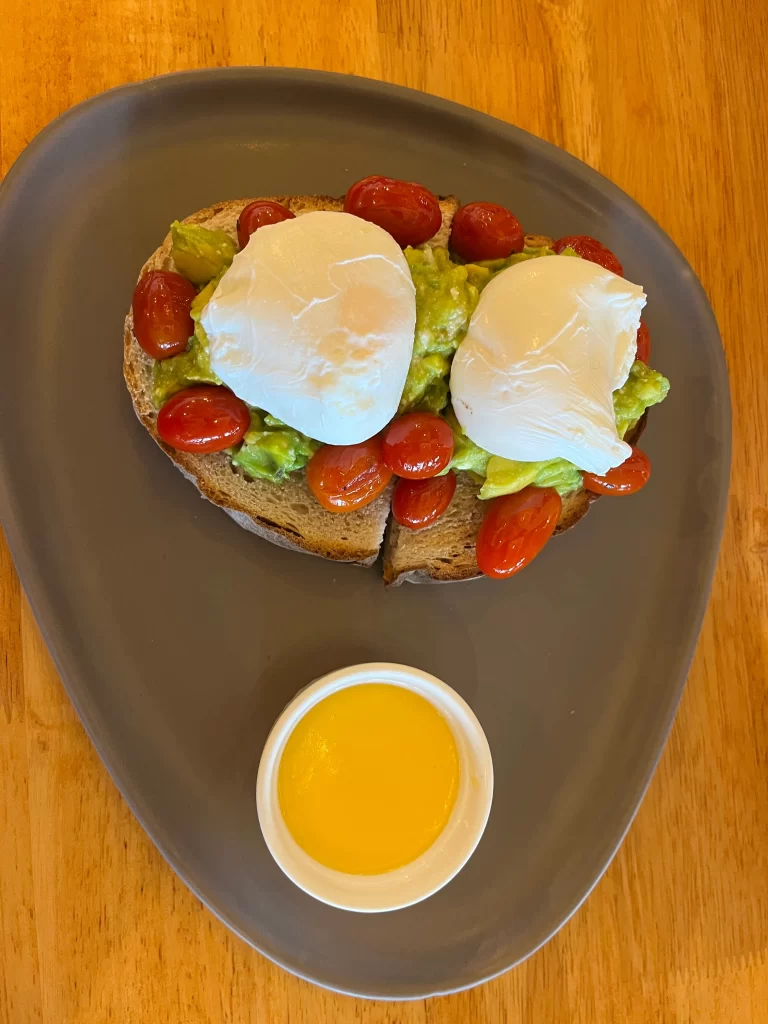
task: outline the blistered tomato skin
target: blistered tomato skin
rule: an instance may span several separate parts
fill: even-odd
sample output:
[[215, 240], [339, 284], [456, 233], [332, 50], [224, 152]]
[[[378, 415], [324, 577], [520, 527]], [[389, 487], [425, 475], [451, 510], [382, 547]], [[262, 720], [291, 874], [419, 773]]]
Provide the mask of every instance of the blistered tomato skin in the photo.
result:
[[506, 258], [515, 253], [521, 252], [524, 247], [524, 233], [519, 221], [507, 208], [497, 204], [482, 202], [475, 202], [462, 207], [457, 211], [452, 224], [450, 243], [452, 250], [466, 262], [474, 262], [482, 260]]
[[338, 512], [348, 512], [364, 507], [374, 500], [386, 488], [392, 477], [392, 472], [383, 462], [380, 435], [359, 444], [347, 446], [323, 445], [310, 459], [306, 469], [307, 484], [321, 505], [329, 511]]
[[247, 406], [228, 389], [214, 385], [195, 385], [175, 394], [165, 403], [158, 414], [157, 425], [158, 434], [165, 443], [178, 450], [199, 453], [209, 453], [222, 451], [241, 441], [250, 425], [250, 416]]
[[295, 215], [283, 205], [272, 201], [264, 200], [259, 200], [248, 205], [242, 210], [237, 223], [237, 233], [239, 248], [244, 248], [253, 232], [266, 225], [278, 223], [290, 219], [294, 219]]
[[370, 176], [352, 185], [345, 196], [344, 211], [376, 224], [391, 234], [401, 247], [421, 245], [435, 235], [443, 222], [437, 198], [422, 185], [382, 176]]
[[599, 265], [619, 276], [623, 276], [623, 266], [614, 253], [597, 240], [589, 236], [582, 235], [580, 236], [566, 236], [557, 240], [553, 247], [555, 252], [559, 254], [566, 248], [571, 248], [579, 254], [582, 258]]
[[650, 357], [650, 336], [648, 327], [641, 317], [637, 335], [637, 346], [636, 359], [648, 365]]
[[456, 488], [456, 476], [452, 471], [442, 476], [416, 480], [400, 478], [395, 485], [392, 502], [392, 514], [399, 525], [412, 529], [421, 529], [432, 524], [447, 510], [453, 498]]
[[650, 478], [651, 472], [651, 464], [647, 456], [638, 448], [633, 447], [632, 453], [626, 461], [619, 466], [612, 469], [602, 476], [586, 473], [583, 477], [583, 484], [586, 489], [593, 493], [605, 495], [626, 495], [635, 493], [644, 487]]
[[447, 467], [453, 455], [454, 443], [453, 432], [447, 422], [434, 414], [422, 412], [410, 412], [394, 420], [383, 434], [382, 456], [386, 465], [398, 476], [410, 479], [424, 479], [435, 476]]
[[552, 535], [560, 517], [562, 506], [561, 498], [555, 489], [529, 486], [517, 493], [503, 496], [490, 500], [477, 537], [476, 554], [479, 569], [487, 576], [498, 579], [505, 579], [517, 573], [526, 566], [538, 555]]
[[195, 287], [189, 280], [171, 271], [154, 270], [143, 276], [134, 290], [132, 304], [134, 333], [143, 350], [154, 359], [161, 360], [185, 351], [195, 328], [190, 314], [190, 308], [196, 293]]

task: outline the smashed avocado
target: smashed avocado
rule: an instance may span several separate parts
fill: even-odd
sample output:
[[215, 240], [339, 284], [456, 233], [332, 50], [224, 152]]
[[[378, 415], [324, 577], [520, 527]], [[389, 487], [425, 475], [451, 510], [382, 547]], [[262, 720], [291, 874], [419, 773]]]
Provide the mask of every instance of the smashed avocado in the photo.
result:
[[613, 394], [613, 401], [618, 435], [623, 439], [627, 432], [640, 418], [648, 408], [663, 401], [668, 394], [670, 383], [663, 375], [639, 361], [635, 361], [625, 384]]
[[448, 404], [449, 400], [449, 389], [447, 377], [443, 376], [429, 384], [421, 399], [415, 407], [417, 410], [437, 414], [444, 410]]
[[153, 373], [153, 402], [158, 409], [175, 393], [191, 385], [205, 383], [218, 384], [222, 383], [210, 367], [208, 340], [201, 324], [196, 322], [195, 331], [186, 352], [155, 363]]
[[[423, 250], [410, 248], [404, 250], [416, 291], [416, 323], [413, 356], [400, 404], [400, 412], [413, 408], [421, 402], [435, 382], [447, 376], [450, 368], [450, 358], [465, 335], [478, 298], [478, 289], [468, 281], [468, 269], [452, 262], [446, 249], [440, 248]], [[433, 390], [431, 400], [433, 407], [442, 392]]]
[[[412, 358], [400, 403], [399, 412], [404, 412], [417, 406], [426, 410], [438, 412], [447, 404], [448, 396], [447, 378], [450, 368], [450, 361], [442, 355], [433, 354], [421, 357], [414, 355]], [[445, 384], [444, 390], [440, 385]]]
[[251, 410], [251, 425], [239, 449], [232, 453], [232, 462], [249, 476], [279, 483], [296, 470], [304, 468], [311, 456], [321, 445], [269, 415], [263, 415], [255, 410]]
[[201, 319], [203, 311], [212, 297], [217, 287], [227, 268], [225, 268], [205, 285], [198, 293], [191, 304], [190, 311], [190, 315], [193, 321], [197, 322]]
[[220, 276], [231, 264], [237, 250], [235, 244], [225, 231], [208, 229], [198, 225], [186, 224], [175, 221], [171, 224], [172, 248], [172, 257], [179, 272], [197, 285], [205, 285], [215, 277]]
[[404, 253], [410, 269], [416, 292], [416, 321], [414, 351], [416, 355], [440, 354], [446, 356], [452, 354], [466, 331], [478, 298], [477, 290], [468, 281], [467, 269], [452, 262], [446, 249], [440, 248], [423, 250], [407, 248]]
[[539, 462], [522, 462], [491, 456], [487, 462], [486, 475], [479, 494], [480, 499], [488, 499], [506, 494], [515, 493], [527, 486], [552, 487], [562, 496], [579, 489], [582, 482], [582, 475], [576, 466], [566, 460], [558, 458]]

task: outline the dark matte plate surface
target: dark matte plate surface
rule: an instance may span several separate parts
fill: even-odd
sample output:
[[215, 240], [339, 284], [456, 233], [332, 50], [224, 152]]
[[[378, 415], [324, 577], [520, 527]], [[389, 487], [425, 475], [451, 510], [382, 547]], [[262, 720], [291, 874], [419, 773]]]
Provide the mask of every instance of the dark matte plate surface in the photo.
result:
[[[721, 531], [729, 470], [730, 416], [726, 371], [716, 324], [693, 272], [670, 240], [634, 202], [598, 174], [556, 148], [491, 118], [420, 94], [359, 79], [289, 70], [238, 69], [182, 74], [110, 92], [70, 111], [38, 136], [6, 178], [0, 208], [0, 250], [9, 255], [0, 276], [3, 517], [22, 579], [73, 702], [106, 764], [141, 822], [185, 881], [238, 933], [278, 963], [312, 980], [348, 992], [392, 998], [418, 996], [469, 986], [506, 969], [536, 948], [570, 915], [604, 870], [639, 804], [674, 714], [704, 611]], [[620, 255], [628, 277], [646, 286], [654, 364], [673, 380], [670, 399], [651, 415], [644, 443], [655, 467], [651, 486], [631, 500], [602, 500], [579, 527], [551, 544], [533, 566], [513, 581], [384, 590], [379, 573], [285, 552], [249, 535], [196, 494], [136, 421], [121, 377], [122, 323], [140, 265], [161, 241], [170, 221], [223, 199], [277, 193], [342, 193], [349, 183], [372, 172], [423, 181], [437, 192], [508, 203], [530, 232], [595, 234]], [[497, 787], [489, 826], [475, 855], [455, 881], [424, 903], [389, 915], [361, 916], [322, 906], [293, 886], [270, 859], [258, 827], [253, 789], [261, 747], [276, 715], [296, 690], [321, 673], [356, 661], [407, 662], [442, 677], [469, 701], [484, 726], [493, 752]]]

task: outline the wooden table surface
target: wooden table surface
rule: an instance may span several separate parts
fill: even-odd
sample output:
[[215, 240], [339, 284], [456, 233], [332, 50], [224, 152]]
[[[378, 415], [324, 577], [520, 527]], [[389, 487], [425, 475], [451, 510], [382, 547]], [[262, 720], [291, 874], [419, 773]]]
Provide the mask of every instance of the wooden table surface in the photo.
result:
[[64, 109], [108, 87], [176, 69], [239, 64], [278, 64], [337, 70], [403, 83], [483, 109], [566, 148], [618, 183], [652, 214], [687, 255], [711, 298], [727, 350], [734, 405], [733, 488], [722, 553], [706, 622], [681, 707], [657, 774], [625, 844], [591, 898], [549, 945], [508, 975], [467, 994], [412, 1004], [367, 1003], [327, 993], [285, 974], [231, 935], [179, 882], [132, 817], [87, 739], [60, 684], [24, 598], [5, 545], [0, 551], [0, 1024], [103, 1024], [107, 1022], [371, 1024], [730, 1022], [768, 1022], [768, 433], [768, 345], [767, 16], [765, 0], [477, 0], [456, 5], [450, 0], [159, 0], [5, 0], [0, 31], [0, 159], [3, 174], [33, 135]]

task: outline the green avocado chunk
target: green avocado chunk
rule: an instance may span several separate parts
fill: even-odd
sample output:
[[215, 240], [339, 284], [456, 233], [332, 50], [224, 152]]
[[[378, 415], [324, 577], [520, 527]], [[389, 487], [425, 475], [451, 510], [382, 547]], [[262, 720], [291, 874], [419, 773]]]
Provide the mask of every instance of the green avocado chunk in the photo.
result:
[[540, 487], [552, 487], [562, 496], [577, 490], [581, 486], [582, 476], [576, 466], [566, 460], [558, 458], [539, 462], [520, 462], [493, 456], [487, 461], [486, 478], [482, 485], [479, 495], [480, 499], [488, 499], [502, 495], [514, 493], [529, 485]]
[[310, 457], [321, 445], [269, 415], [263, 415], [256, 410], [251, 410], [251, 425], [239, 449], [232, 453], [232, 462], [249, 476], [280, 483], [291, 473], [306, 466]]
[[[447, 376], [450, 369], [450, 361], [439, 353], [425, 356], [413, 356], [399, 406], [400, 414], [417, 406], [426, 408], [431, 411], [430, 406], [437, 404], [444, 397], [443, 405], [433, 411], [439, 411], [447, 402], [448, 389], [447, 384]], [[445, 390], [436, 390], [441, 383], [445, 383]]]
[[225, 268], [213, 278], [200, 290], [191, 304], [190, 311], [191, 318], [197, 323], [200, 319], [205, 308], [212, 297], [227, 268]]
[[179, 272], [197, 285], [204, 285], [223, 273], [231, 264], [237, 250], [235, 244], [226, 232], [219, 230], [211, 230], [198, 225], [186, 224], [175, 221], [171, 224], [172, 246], [172, 257]]
[[201, 323], [196, 322], [194, 334], [190, 340], [189, 347], [186, 352], [155, 363], [153, 371], [153, 402], [158, 409], [175, 393], [191, 385], [203, 383], [219, 384], [223, 383], [210, 368], [208, 341]]
[[443, 376], [429, 384], [421, 399], [415, 407], [418, 410], [437, 414], [444, 410], [448, 404], [449, 400], [449, 389], [447, 377]]
[[663, 401], [669, 392], [670, 384], [668, 379], [642, 362], [635, 360], [626, 383], [612, 395], [618, 434], [623, 439], [627, 432], [640, 418], [648, 408]]

